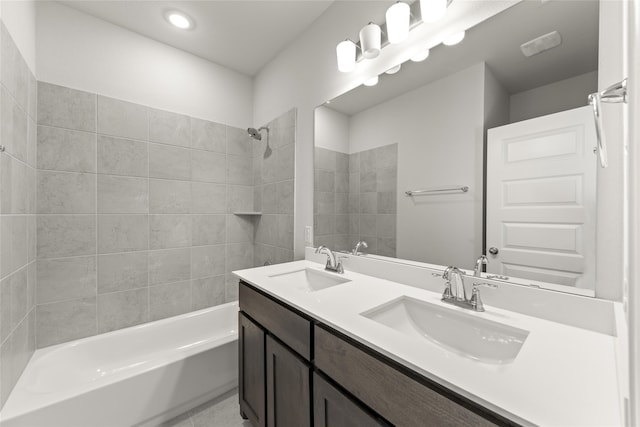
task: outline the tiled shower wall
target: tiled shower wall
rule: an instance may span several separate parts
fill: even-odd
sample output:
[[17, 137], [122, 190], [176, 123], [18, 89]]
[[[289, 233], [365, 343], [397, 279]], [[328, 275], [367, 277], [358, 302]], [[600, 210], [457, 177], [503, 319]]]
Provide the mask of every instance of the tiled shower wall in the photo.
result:
[[229, 273], [233, 270], [252, 267], [254, 263], [254, 220], [232, 213], [253, 210], [254, 195], [253, 178], [254, 143], [245, 130], [42, 82], [38, 90], [38, 114], [37, 325], [37, 348], [143, 323], [237, 299], [237, 280]]
[[0, 144], [6, 148], [0, 155], [0, 409], [4, 404], [35, 349], [35, 283], [36, 261], [35, 236], [36, 222], [35, 212], [36, 198], [35, 188], [36, 174], [36, 79], [9, 34], [4, 24], [0, 21], [0, 123]]
[[251, 217], [255, 224], [255, 245], [254, 262], [257, 267], [268, 263], [272, 264], [293, 261], [294, 200], [295, 144], [295, 110], [291, 110], [267, 124], [269, 131], [262, 131], [263, 138], [260, 142], [254, 141], [254, 210], [262, 212], [259, 216]]
[[314, 165], [314, 216], [315, 246], [324, 245], [336, 250], [351, 250], [358, 241], [365, 240], [369, 246], [364, 252], [392, 257], [396, 257], [397, 185], [397, 143], [348, 155], [335, 151], [316, 147]]
[[334, 250], [348, 250], [354, 246], [355, 242], [351, 242], [349, 238], [349, 155], [337, 151], [316, 147], [314, 153], [314, 246], [324, 245]]

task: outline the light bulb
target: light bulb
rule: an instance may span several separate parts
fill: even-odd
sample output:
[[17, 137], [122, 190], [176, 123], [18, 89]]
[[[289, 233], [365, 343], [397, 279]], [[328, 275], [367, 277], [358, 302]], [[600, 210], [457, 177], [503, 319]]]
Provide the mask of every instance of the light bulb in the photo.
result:
[[373, 23], [369, 23], [363, 27], [359, 33], [362, 51], [362, 56], [367, 59], [376, 58], [380, 54], [381, 44], [381, 30], [379, 26]]
[[420, 0], [421, 17], [423, 22], [435, 22], [442, 18], [446, 14], [447, 8], [447, 0]]
[[388, 8], [386, 15], [387, 34], [389, 43], [394, 44], [401, 43], [408, 37], [410, 22], [410, 7], [407, 3], [397, 2]]
[[375, 76], [367, 80], [363, 83], [366, 86], [374, 86], [378, 83], [379, 79], [379, 76]]
[[350, 72], [354, 70], [356, 65], [356, 47], [355, 43], [350, 40], [344, 40], [337, 45], [336, 49], [338, 68], [339, 72]]
[[387, 74], [391, 75], [397, 73], [401, 68], [401, 64], [399, 64], [391, 68], [384, 72]]
[[430, 51], [429, 49], [425, 49], [423, 50], [418, 52], [411, 57], [411, 61], [415, 62], [419, 62], [423, 61], [429, 57]]
[[443, 44], [448, 46], [452, 46], [457, 44], [461, 42], [464, 38], [465, 36], [465, 31], [460, 31], [462, 32], [455, 33], [449, 36], [443, 40]]

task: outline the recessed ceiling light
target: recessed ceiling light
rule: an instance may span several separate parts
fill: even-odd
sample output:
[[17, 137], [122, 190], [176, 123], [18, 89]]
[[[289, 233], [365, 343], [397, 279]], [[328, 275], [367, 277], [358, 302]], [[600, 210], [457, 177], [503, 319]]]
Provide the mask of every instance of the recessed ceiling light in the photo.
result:
[[462, 32], [455, 33], [447, 37], [443, 42], [444, 45], [451, 46], [455, 45], [459, 43], [464, 39], [465, 35], [465, 31], [460, 31]]
[[165, 16], [166, 20], [174, 26], [181, 29], [189, 29], [193, 28], [194, 24], [192, 19], [182, 12], [171, 10], [169, 11], [165, 12]]

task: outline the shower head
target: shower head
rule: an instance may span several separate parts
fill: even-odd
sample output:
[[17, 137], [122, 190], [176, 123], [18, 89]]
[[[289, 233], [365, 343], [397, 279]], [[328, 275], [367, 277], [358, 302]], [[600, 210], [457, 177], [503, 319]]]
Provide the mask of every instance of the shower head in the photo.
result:
[[261, 141], [262, 137], [260, 133], [261, 130], [266, 130], [268, 134], [269, 130], [268, 127], [263, 126], [256, 130], [255, 128], [248, 128], [247, 131], [250, 137], [256, 140]]

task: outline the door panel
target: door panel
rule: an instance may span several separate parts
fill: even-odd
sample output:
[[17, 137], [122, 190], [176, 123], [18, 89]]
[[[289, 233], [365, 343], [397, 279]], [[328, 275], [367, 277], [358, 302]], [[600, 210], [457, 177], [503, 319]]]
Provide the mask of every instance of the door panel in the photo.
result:
[[271, 337], [267, 336], [266, 356], [267, 388], [267, 407], [270, 409], [267, 414], [269, 427], [305, 427], [311, 425], [310, 380], [310, 369], [308, 365], [291, 351]]
[[561, 284], [580, 288], [595, 289], [596, 176], [597, 164], [593, 149], [596, 144], [592, 113], [588, 106], [491, 129], [488, 134], [487, 187], [487, 248], [496, 247], [499, 252], [490, 256], [487, 272], [526, 279], [542, 286], [546, 283]]
[[252, 423], [254, 427], [266, 427], [265, 398], [265, 332], [261, 327], [239, 312], [239, 396], [240, 410]]

